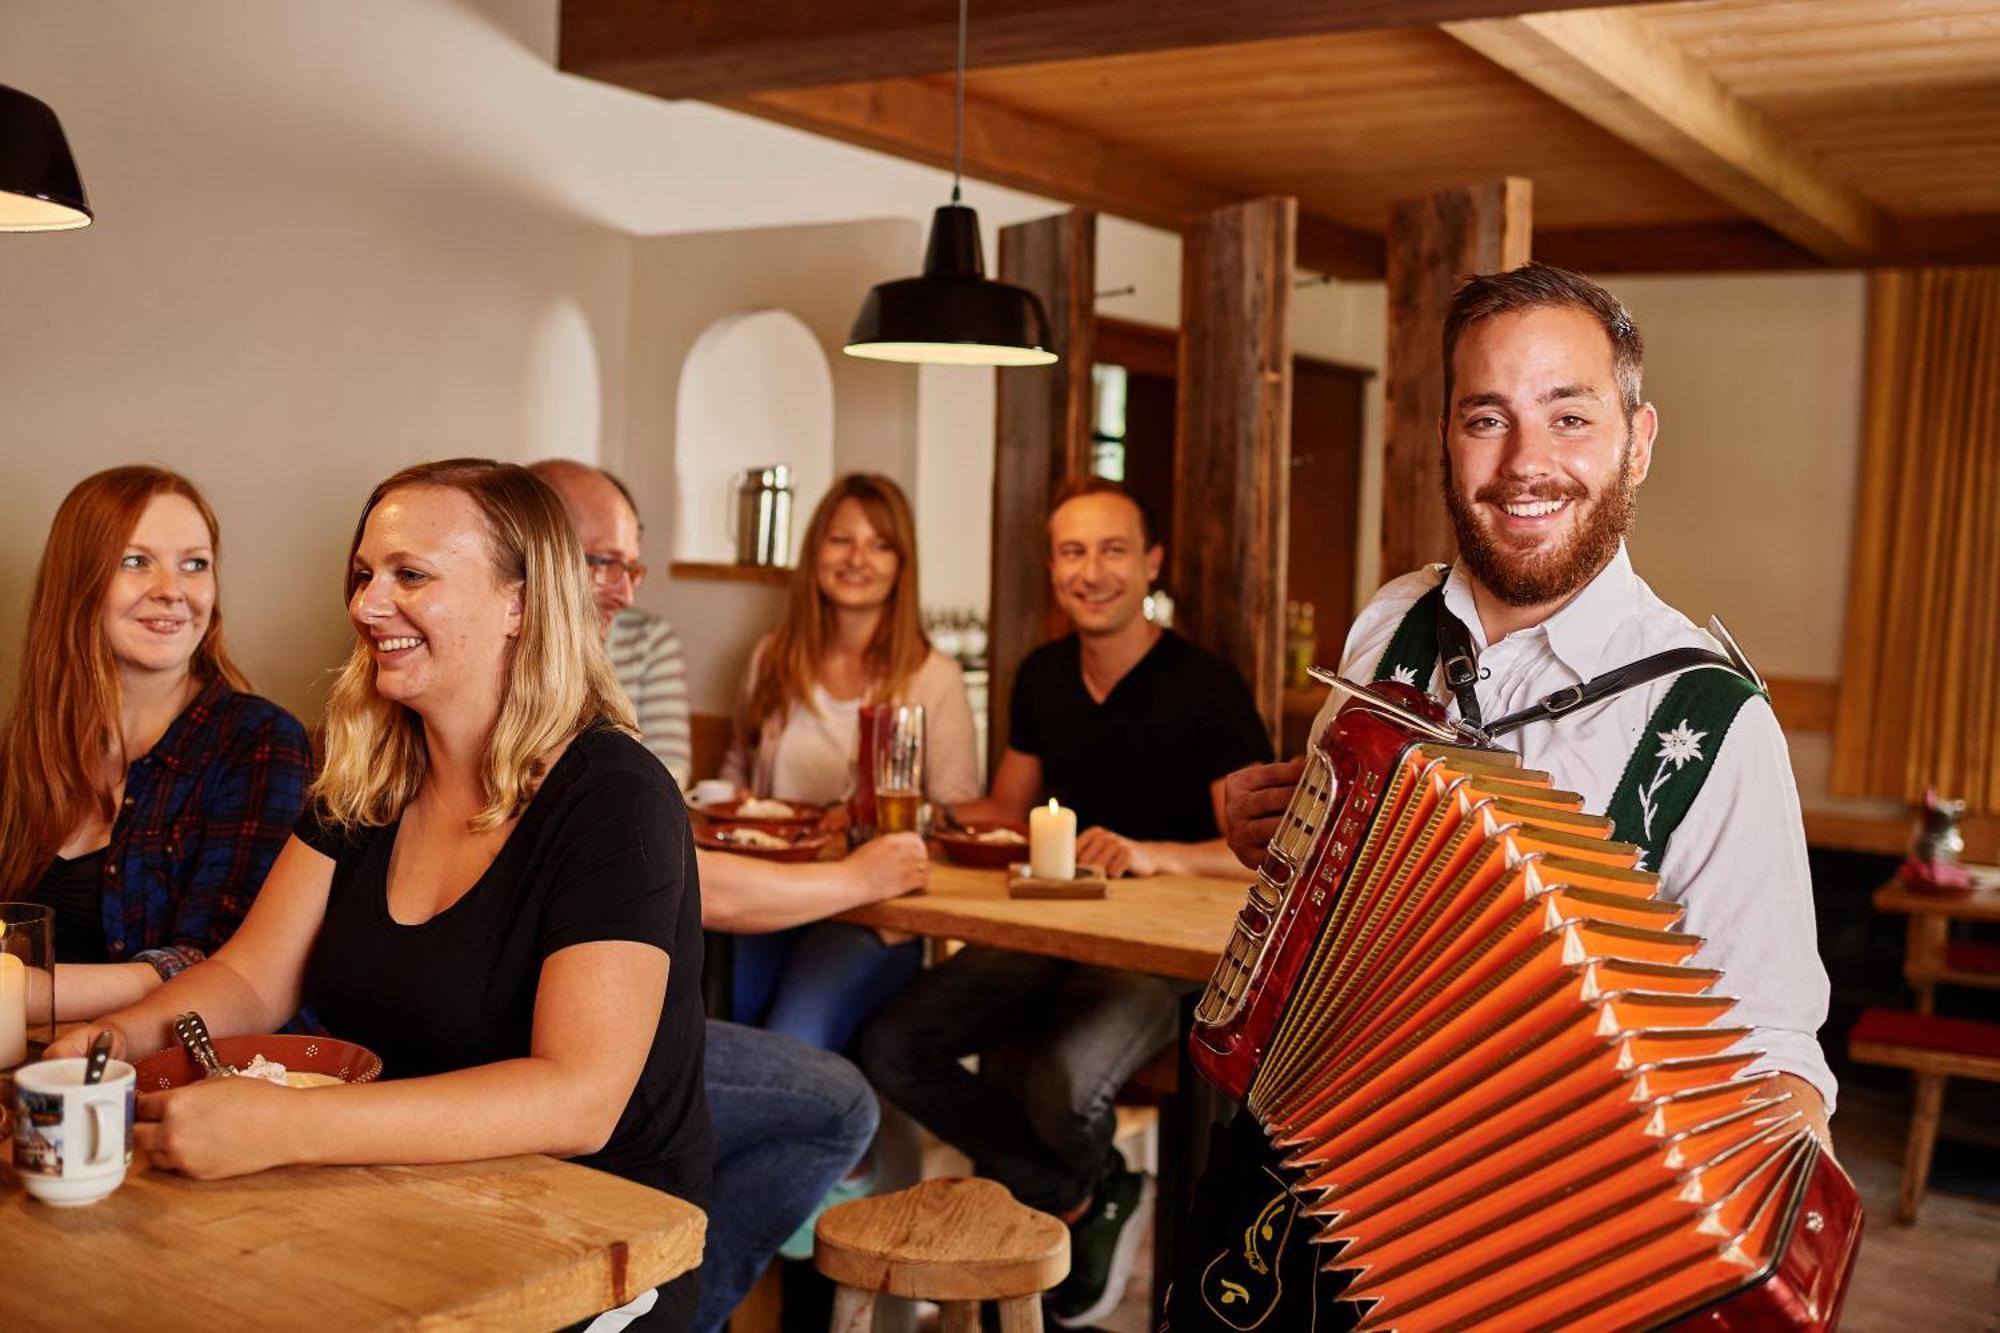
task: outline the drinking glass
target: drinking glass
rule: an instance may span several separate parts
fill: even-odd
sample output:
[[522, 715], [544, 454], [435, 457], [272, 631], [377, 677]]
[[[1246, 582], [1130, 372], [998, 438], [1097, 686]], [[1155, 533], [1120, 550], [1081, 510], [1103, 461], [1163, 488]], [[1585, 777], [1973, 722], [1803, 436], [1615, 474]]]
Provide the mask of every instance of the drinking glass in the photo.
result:
[[919, 831], [924, 775], [925, 741], [925, 714], [922, 705], [893, 705], [882, 719], [883, 736], [875, 755], [875, 783], [876, 825], [878, 832]]
[[20, 902], [0, 903], [0, 1071], [12, 1069], [38, 1057], [54, 1038], [53, 951], [53, 909], [47, 906]]

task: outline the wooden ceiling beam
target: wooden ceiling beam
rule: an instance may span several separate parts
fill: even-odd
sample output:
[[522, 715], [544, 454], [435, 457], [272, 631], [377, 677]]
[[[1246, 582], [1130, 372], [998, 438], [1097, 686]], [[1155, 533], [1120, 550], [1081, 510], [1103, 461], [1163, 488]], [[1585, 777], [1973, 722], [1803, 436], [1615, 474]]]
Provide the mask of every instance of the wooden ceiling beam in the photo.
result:
[[1446, 23], [1442, 30], [1566, 106], [1683, 175], [1817, 257], [1836, 264], [1865, 264], [1885, 253], [1894, 241], [1892, 224], [1871, 202], [1791, 141], [1760, 112], [1743, 102], [1672, 42], [1627, 11], [1599, 10]]
[[[732, 98], [764, 91], [940, 73], [954, 67], [957, 8], [953, 0], [870, 0], [866, 3], [815, 3], [787, 0], [563, 0], [560, 9], [559, 68], [669, 97]], [[1607, 0], [979, 0], [968, 26], [968, 65], [983, 68], [1347, 31], [1416, 26], [1518, 13], [1526, 2], [1543, 11], [1601, 4]]]
[[[1176, 231], [1182, 230], [1188, 218], [1242, 200], [1240, 195], [1194, 179], [1100, 139], [994, 105], [967, 100], [964, 172], [970, 177]], [[946, 169], [952, 162], [952, 93], [948, 84], [926, 79], [890, 79], [817, 88], [776, 91], [719, 101], [722, 106], [825, 136]], [[1320, 217], [1299, 217], [1298, 260], [1302, 267], [1348, 279], [1380, 277], [1383, 265], [1382, 237]]]

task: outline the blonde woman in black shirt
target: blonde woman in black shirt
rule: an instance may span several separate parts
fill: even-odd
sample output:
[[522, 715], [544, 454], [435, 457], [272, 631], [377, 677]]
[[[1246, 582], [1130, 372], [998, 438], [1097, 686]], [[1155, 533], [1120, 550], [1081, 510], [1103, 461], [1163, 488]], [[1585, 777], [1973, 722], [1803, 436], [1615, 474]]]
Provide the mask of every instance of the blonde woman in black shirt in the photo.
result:
[[[706, 1205], [711, 1157], [702, 1075], [698, 883], [684, 810], [671, 779], [640, 743], [597, 636], [580, 548], [555, 494], [519, 466], [457, 459], [405, 469], [375, 488], [356, 529], [345, 586], [357, 641], [328, 704], [326, 771], [242, 928], [223, 949], [138, 1003], [103, 1019], [136, 1055], [164, 1046], [173, 1014], [196, 1008], [218, 1035], [274, 1031], [304, 1004], [330, 1032], [374, 1049], [386, 1064], [382, 1083], [285, 1090], [251, 1080], [219, 1080], [140, 1098], [138, 1138], [155, 1163], [208, 1179], [293, 1163], [408, 1163], [478, 1159], [533, 1152], [569, 1157]], [[691, 1276], [666, 1287], [645, 1327], [684, 1328], [694, 1306]], [[71, 1035], [50, 1053], [81, 1051], [92, 1031]]]

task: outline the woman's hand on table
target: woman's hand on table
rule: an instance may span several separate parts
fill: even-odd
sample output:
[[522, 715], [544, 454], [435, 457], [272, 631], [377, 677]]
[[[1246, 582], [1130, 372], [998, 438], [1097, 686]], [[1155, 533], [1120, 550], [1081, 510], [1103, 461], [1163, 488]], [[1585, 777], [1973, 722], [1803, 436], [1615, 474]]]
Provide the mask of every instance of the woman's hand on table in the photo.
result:
[[100, 1031], [112, 1032], [111, 1059], [126, 1059], [127, 1043], [124, 1033], [111, 1024], [81, 1023], [69, 1030], [47, 1046], [43, 1059], [83, 1057], [89, 1054], [92, 1043]]
[[217, 1179], [253, 1173], [297, 1160], [285, 1138], [300, 1097], [314, 1090], [282, 1088], [258, 1078], [212, 1078], [166, 1091], [139, 1093], [134, 1140], [155, 1165], [197, 1179]]
[[855, 883], [866, 891], [866, 901], [876, 901], [923, 890], [928, 884], [930, 865], [927, 846], [915, 833], [899, 832], [879, 836], [862, 845], [837, 864], [855, 878]]

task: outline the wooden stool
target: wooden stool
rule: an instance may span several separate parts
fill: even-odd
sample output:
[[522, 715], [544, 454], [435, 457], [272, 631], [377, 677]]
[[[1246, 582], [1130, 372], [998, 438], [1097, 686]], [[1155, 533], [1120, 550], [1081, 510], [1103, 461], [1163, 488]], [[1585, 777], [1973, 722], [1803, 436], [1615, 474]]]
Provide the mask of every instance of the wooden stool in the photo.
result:
[[845, 1202], [826, 1211], [816, 1223], [814, 1260], [819, 1271], [838, 1285], [831, 1324], [832, 1333], [868, 1333], [878, 1293], [939, 1302], [942, 1333], [979, 1333], [978, 1304], [983, 1300], [997, 1300], [1003, 1333], [1041, 1333], [1040, 1295], [1067, 1277], [1070, 1261], [1068, 1228], [1056, 1218], [1018, 1204], [1002, 1185], [979, 1177], [929, 1180], [895, 1193]]
[[1958, 1075], [2000, 1082], [2000, 1024], [1891, 1010], [1867, 1009], [1849, 1033], [1850, 1054], [1856, 1061], [1912, 1070], [1915, 1080], [1915, 1104], [1900, 1191], [1898, 1221], [1913, 1224], [1930, 1169], [1947, 1076]]

